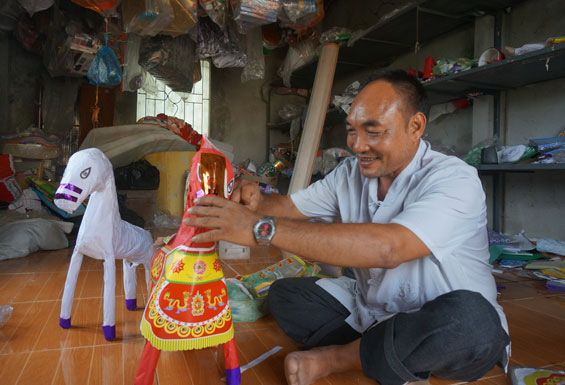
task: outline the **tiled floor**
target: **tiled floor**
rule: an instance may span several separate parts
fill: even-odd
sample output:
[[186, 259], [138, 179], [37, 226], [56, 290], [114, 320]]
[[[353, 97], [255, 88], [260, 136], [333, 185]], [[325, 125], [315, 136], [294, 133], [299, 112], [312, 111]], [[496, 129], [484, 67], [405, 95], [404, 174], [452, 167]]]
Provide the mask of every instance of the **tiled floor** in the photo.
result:
[[[12, 316], [0, 332], [0, 385], [73, 384], [132, 384], [135, 372], [144, 341], [139, 332], [139, 324], [146, 295], [144, 283], [138, 289], [138, 310], [127, 311], [123, 303], [123, 288], [121, 284], [121, 264], [117, 264], [117, 341], [105, 342], [101, 330], [103, 281], [102, 262], [85, 257], [78, 281], [73, 309], [73, 327], [69, 330], [59, 329], [58, 320], [63, 286], [72, 248], [63, 250], [37, 253], [17, 260], [0, 261], [0, 304], [10, 304], [14, 308]], [[500, 300], [508, 316], [512, 341], [512, 364], [565, 370], [565, 294], [546, 290], [542, 282], [529, 280], [510, 274], [497, 277], [501, 293]], [[299, 347], [281, 332], [271, 317], [267, 316], [253, 323], [240, 323], [235, 325], [240, 364], [243, 365], [276, 346], [283, 346], [282, 350], [242, 375], [242, 384], [284, 385], [283, 356]], [[162, 352], [158, 365], [155, 383], [161, 385], [188, 385], [223, 384], [223, 355], [220, 348], [210, 348], [205, 350], [181, 352]], [[281, 256], [277, 250], [256, 249], [248, 261], [224, 261], [224, 272], [227, 277], [254, 272], [279, 260]], [[374, 384], [359, 372], [349, 372], [331, 376], [316, 383], [327, 385]], [[511, 384], [500, 368], [495, 368], [477, 383], [488, 384]], [[431, 378], [432, 385], [448, 384], [452, 382]], [[139, 282], [143, 282], [142, 272], [138, 270]]]

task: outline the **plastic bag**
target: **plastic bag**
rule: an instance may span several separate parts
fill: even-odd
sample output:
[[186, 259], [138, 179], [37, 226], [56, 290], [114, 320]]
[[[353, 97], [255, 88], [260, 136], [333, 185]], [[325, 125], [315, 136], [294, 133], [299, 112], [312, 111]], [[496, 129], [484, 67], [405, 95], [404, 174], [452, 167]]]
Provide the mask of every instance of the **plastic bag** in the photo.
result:
[[233, 67], [244, 67], [247, 63], [247, 55], [240, 49], [240, 42], [234, 27], [232, 24], [228, 24], [224, 31], [208, 18], [201, 18], [199, 22], [198, 31], [198, 54], [201, 59], [211, 57], [214, 65], [218, 68]]
[[281, 109], [278, 112], [279, 117], [286, 121], [301, 117], [306, 106], [303, 104], [299, 104], [290, 103], [283, 105]]
[[444, 76], [470, 69], [477, 66], [477, 60], [466, 58], [450, 59], [452, 58], [444, 58], [437, 61], [432, 70], [434, 76], [438, 77], [440, 76]]
[[494, 145], [498, 142], [498, 138], [495, 136], [486, 139], [480, 142], [476, 145], [471, 148], [468, 153], [461, 159], [470, 165], [477, 167], [481, 164], [481, 150], [486, 147], [489, 147]]
[[122, 17], [126, 32], [132, 32], [142, 36], [155, 36], [168, 26], [174, 19], [174, 15], [173, 10], [168, 0], [122, 0]]
[[54, 0], [19, 0], [19, 1], [22, 6], [29, 14], [31, 16], [35, 13], [49, 8], [54, 4]]
[[88, 71], [87, 76], [91, 84], [99, 86], [115, 86], [121, 84], [122, 74], [121, 65], [113, 50], [107, 46], [104, 46], [96, 55], [92, 62]]
[[160, 35], [155, 37], [143, 39], [139, 54], [139, 64], [148, 72], [166, 84], [175, 92], [184, 92], [191, 93], [193, 86], [193, 79], [195, 59], [195, 47], [193, 42], [188, 35], [183, 35], [173, 38], [169, 36]]
[[282, 21], [286, 21], [285, 18], [289, 21], [295, 24], [300, 24], [300, 20], [308, 17], [316, 13], [317, 7], [317, 0], [281, 0], [281, 13], [279, 17]]
[[141, 42], [141, 38], [137, 35], [133, 33], [129, 33], [125, 45], [123, 75], [123, 91], [135, 91], [143, 86], [144, 78], [143, 70], [139, 64], [139, 53]]
[[13, 310], [13, 307], [9, 305], [0, 305], [0, 328], [2, 328], [10, 318]]
[[226, 7], [225, 0], [199, 0], [199, 3], [211, 20], [219, 26], [222, 27], [226, 24]]
[[315, 39], [310, 39], [301, 42], [293, 47], [289, 47], [288, 51], [280, 71], [283, 78], [283, 82], [286, 87], [291, 87], [290, 80], [292, 72], [310, 62], [319, 55], [319, 42]]
[[242, 84], [250, 80], [255, 80], [264, 79], [265, 75], [265, 62], [263, 53], [262, 30], [258, 28], [248, 32], [246, 36], [246, 43], [247, 63], [242, 71], [241, 78]]
[[289, 28], [295, 32], [300, 39], [304, 39], [307, 35], [311, 35], [313, 27], [321, 21], [324, 17], [324, 5], [323, 0], [290, 0], [284, 1], [278, 16], [280, 22], [280, 26], [284, 28]]
[[114, 169], [116, 188], [119, 190], [155, 190], [159, 188], [160, 176], [159, 171], [156, 167], [152, 165], [146, 160], [141, 160], [128, 165]]
[[170, 35], [174, 37], [186, 33], [198, 21], [197, 12], [198, 0], [171, 0], [171, 6], [173, 10], [174, 20], [163, 29], [160, 33]]
[[244, 322], [253, 322], [267, 314], [268, 314], [268, 309], [266, 297], [254, 298], [240, 281], [232, 278], [228, 278], [226, 283], [232, 316], [235, 323]]
[[234, 19], [239, 22], [243, 22], [258, 25], [268, 24], [276, 22], [280, 6], [279, 0], [241, 0], [237, 2], [234, 11]]
[[352, 34], [350, 30], [346, 28], [338, 27], [332, 27], [332, 28], [322, 33], [319, 40], [321, 44], [331, 43], [333, 42], [338, 43], [342, 43], [346, 42], [350, 39]]

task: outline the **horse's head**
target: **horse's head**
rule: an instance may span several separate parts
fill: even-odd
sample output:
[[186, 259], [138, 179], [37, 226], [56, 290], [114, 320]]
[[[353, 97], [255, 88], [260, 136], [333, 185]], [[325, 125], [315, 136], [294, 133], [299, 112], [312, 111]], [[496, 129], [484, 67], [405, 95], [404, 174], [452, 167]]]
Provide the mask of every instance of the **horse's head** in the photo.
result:
[[70, 158], [59, 186], [54, 197], [54, 202], [56, 206], [67, 212], [71, 213], [92, 193], [96, 191], [102, 191], [105, 187], [106, 182], [113, 179], [113, 172], [111, 164], [102, 151], [95, 148], [92, 148], [76, 152]]

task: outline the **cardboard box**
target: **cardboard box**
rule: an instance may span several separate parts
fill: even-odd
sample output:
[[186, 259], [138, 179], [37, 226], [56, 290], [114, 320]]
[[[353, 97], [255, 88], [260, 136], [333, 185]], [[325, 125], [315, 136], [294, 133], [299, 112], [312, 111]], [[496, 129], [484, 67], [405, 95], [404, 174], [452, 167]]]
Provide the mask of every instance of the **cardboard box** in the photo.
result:
[[223, 241], [219, 241], [218, 246], [219, 258], [227, 260], [240, 259], [250, 259], [250, 248], [248, 247], [235, 244]]

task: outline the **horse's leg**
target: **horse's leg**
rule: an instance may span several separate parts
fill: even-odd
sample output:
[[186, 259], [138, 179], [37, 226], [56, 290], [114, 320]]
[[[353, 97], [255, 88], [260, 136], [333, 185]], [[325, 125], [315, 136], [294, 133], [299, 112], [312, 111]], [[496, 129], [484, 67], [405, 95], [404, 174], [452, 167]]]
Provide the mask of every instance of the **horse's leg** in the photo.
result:
[[129, 311], [135, 310], [137, 306], [136, 301], [136, 270], [137, 264], [129, 262], [123, 258], [123, 279], [126, 307]]
[[236, 345], [235, 342], [235, 338], [234, 338], [223, 344], [224, 359], [227, 383], [229, 385], [239, 385], [241, 382], [241, 375]]
[[111, 257], [104, 260], [104, 304], [103, 308], [104, 318], [102, 327], [105, 339], [110, 341], [115, 339], [115, 296], [116, 272], [115, 259]]
[[145, 278], [147, 290], [148, 299], [146, 300], [148, 301], [151, 294], [152, 289], [151, 272], [151, 262], [147, 262], [149, 263], [143, 263], [145, 272]]
[[74, 294], [79, 273], [83, 258], [82, 254], [79, 253], [76, 247], [73, 251], [65, 283], [61, 306], [59, 325], [66, 329], [71, 327], [71, 313]]
[[153, 347], [146, 339], [144, 348], [139, 362], [137, 371], [135, 376], [134, 385], [153, 385], [154, 374], [161, 351]]

